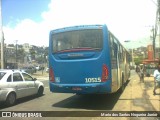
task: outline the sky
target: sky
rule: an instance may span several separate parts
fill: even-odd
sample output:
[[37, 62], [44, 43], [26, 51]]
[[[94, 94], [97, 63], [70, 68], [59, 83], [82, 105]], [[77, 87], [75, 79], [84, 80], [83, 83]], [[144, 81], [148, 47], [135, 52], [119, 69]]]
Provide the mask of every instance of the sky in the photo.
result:
[[[68, 26], [80, 25], [91, 24], [106, 24], [112, 33], [124, 44], [128, 44], [132, 45], [136, 43], [144, 45], [144, 44], [149, 44], [150, 40], [151, 31], [150, 31], [152, 27], [155, 23], [156, 13], [157, 6], [155, 4], [157, 0], [2, 0], [2, 18], [4, 35], [5, 39], [5, 43], [10, 44], [15, 44], [15, 41], [18, 40], [18, 44], [28, 43], [32, 45], [43, 46], [48, 46], [49, 40], [49, 31], [51, 30]], [[124, 43], [125, 39], [131, 41], [130, 43]]]

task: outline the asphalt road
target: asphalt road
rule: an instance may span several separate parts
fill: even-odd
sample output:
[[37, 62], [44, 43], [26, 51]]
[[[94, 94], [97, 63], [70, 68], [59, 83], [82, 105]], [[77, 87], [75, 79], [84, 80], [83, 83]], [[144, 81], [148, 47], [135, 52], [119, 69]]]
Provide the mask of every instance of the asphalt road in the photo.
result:
[[[140, 83], [137, 74], [133, 71], [132, 74], [131, 79], [127, 82], [126, 87], [123, 93], [122, 94], [118, 93], [111, 94], [105, 95], [80, 95], [70, 94], [56, 93], [52, 93], [49, 91], [48, 80], [43, 80], [42, 82], [44, 83], [45, 87], [44, 95], [38, 98], [34, 96], [27, 97], [25, 98], [19, 99], [15, 105], [11, 107], [7, 107], [3, 105], [0, 106], [0, 111], [51, 111], [50, 115], [51, 114], [55, 114], [53, 111], [61, 111], [56, 114], [61, 116], [62, 115], [67, 116], [69, 117], [65, 117], [65, 119], [80, 119], [79, 117], [70, 117], [70, 115], [75, 114], [78, 116], [81, 112], [86, 111], [86, 113], [89, 111], [95, 111], [93, 114], [97, 111], [160, 111], [160, 97], [151, 95], [152, 94], [153, 82], [147, 78], [147, 79], [144, 83]], [[141, 118], [127, 117], [119, 117], [117, 118], [120, 120], [132, 120], [136, 119], [151, 120], [155, 119], [156, 120], [159, 118], [155, 117], [145, 117]], [[105, 119], [107, 118], [105, 117], [92, 117], [92, 115], [89, 117], [81, 117], [81, 119], [89, 119], [95, 120], [100, 119]], [[42, 117], [44, 118], [30, 118], [33, 119], [37, 119], [35, 120], [44, 119], [52, 119], [52, 117], [46, 118]], [[27, 118], [9, 118], [12, 119], [20, 120], [25, 119]], [[118, 117], [116, 117], [108, 117], [107, 119], [113, 119], [113, 120]], [[54, 120], [57, 119], [63, 119], [59, 117], [54, 117]], [[70, 113], [63, 112], [62, 111], [74, 111]], [[8, 118], [4, 118], [1, 120], [6, 119], [10, 119]], [[69, 115], [64, 115], [67, 114]]]

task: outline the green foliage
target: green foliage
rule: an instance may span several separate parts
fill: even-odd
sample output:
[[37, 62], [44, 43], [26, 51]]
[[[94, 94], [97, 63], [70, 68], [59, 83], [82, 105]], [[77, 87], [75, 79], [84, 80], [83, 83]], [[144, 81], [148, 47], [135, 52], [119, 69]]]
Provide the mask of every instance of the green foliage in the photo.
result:
[[134, 58], [134, 61], [136, 65], [138, 65], [142, 63], [143, 59], [141, 56], [137, 58]]

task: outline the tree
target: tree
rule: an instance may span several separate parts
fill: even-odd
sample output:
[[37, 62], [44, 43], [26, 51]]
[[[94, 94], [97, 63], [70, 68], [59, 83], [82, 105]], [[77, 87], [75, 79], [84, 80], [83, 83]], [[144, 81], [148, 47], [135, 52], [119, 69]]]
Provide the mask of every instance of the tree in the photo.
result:
[[18, 61], [23, 62], [24, 62], [25, 53], [24, 49], [18, 49], [17, 52], [17, 57]]
[[137, 58], [134, 58], [134, 61], [136, 65], [138, 65], [142, 63], [143, 59], [143, 57], [141, 56]]
[[30, 51], [31, 58], [35, 60], [35, 58], [36, 52], [34, 48], [31, 48]]

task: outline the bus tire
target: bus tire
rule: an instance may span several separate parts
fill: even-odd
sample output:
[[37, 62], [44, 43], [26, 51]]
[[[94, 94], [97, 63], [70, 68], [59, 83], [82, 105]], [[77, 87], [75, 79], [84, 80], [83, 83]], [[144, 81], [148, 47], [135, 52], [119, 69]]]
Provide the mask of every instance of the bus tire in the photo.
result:
[[120, 88], [120, 93], [122, 93], [123, 92], [125, 88], [124, 79], [124, 74], [122, 74], [122, 78], [121, 81], [122, 79], [122, 84]]

